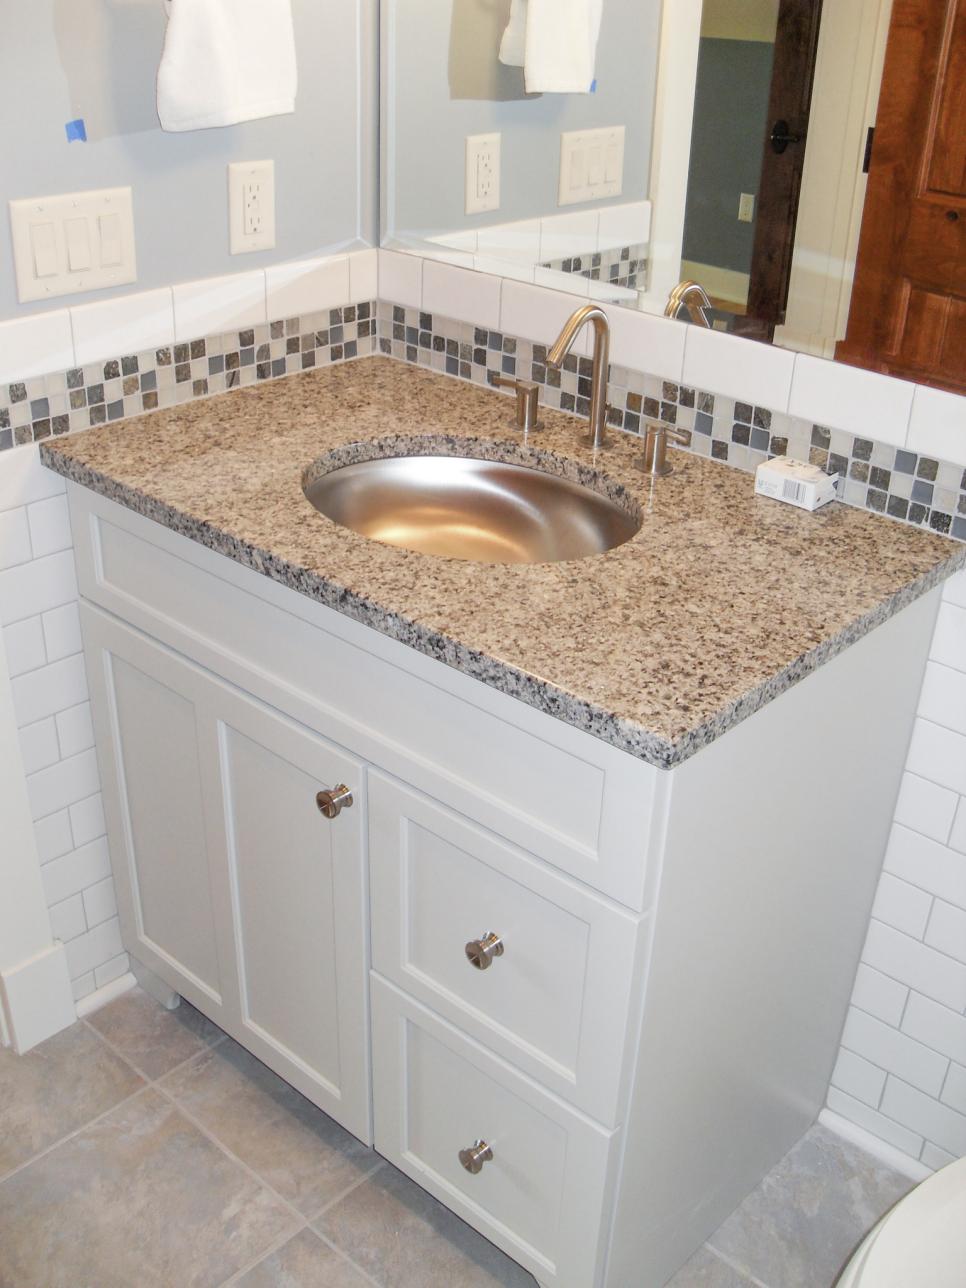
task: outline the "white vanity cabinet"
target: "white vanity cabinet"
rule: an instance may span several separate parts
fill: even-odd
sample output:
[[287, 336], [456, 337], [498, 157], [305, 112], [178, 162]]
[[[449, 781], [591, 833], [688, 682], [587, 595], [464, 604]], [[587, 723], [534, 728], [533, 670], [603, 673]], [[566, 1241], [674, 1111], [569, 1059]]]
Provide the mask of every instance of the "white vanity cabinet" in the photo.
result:
[[[310, 1098], [523, 1264], [548, 1288], [659, 1288], [815, 1119], [825, 1095], [877, 879], [936, 611], [937, 592], [923, 597], [675, 769], [662, 772], [72, 483], [69, 488], [87, 658], [125, 947]], [[345, 786], [354, 800], [330, 820], [319, 811], [316, 794]]]

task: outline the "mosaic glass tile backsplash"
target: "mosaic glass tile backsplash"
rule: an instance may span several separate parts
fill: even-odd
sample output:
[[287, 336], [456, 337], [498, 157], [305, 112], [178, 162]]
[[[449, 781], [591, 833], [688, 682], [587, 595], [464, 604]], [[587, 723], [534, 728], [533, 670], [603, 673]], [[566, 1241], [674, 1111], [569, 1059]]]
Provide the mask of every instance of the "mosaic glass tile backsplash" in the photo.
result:
[[[371, 301], [272, 322], [154, 350], [118, 356], [83, 367], [0, 386], [0, 450], [335, 363], [377, 352], [484, 385], [497, 372], [534, 380], [542, 386], [541, 401], [563, 411], [586, 416], [589, 405], [591, 361], [571, 355], [560, 372], [546, 367], [546, 346], [386, 302]], [[610, 425], [636, 435], [645, 420], [662, 420], [690, 433], [689, 450], [749, 472], [769, 456], [784, 454], [810, 461], [841, 477], [838, 493], [844, 502], [966, 541], [966, 470], [962, 467], [713, 393], [614, 365], [608, 393]]]
[[595, 281], [601, 281], [634, 290], [644, 286], [646, 265], [647, 244], [639, 244], [599, 251], [591, 254], [552, 260], [542, 263], [542, 267], [560, 272], [576, 274]]

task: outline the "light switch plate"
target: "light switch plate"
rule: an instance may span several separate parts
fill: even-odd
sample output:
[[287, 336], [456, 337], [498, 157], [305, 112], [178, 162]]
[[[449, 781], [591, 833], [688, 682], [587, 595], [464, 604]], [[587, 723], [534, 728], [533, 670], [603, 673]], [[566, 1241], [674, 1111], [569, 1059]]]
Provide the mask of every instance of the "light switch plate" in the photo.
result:
[[9, 207], [19, 301], [30, 302], [123, 285], [137, 281], [132, 195], [130, 187], [9, 201]]
[[499, 209], [501, 198], [501, 134], [495, 133], [483, 135], [468, 136], [466, 140], [465, 191], [465, 214], [491, 212]]
[[558, 204], [562, 206], [595, 200], [610, 199], [621, 195], [623, 186], [625, 126], [618, 126], [599, 129], [561, 133], [560, 178]]
[[228, 164], [229, 200], [230, 254], [236, 254], [272, 249], [276, 246], [274, 164], [272, 160]]
[[754, 221], [755, 199], [755, 194], [741, 193], [739, 200], [738, 221], [750, 223]]

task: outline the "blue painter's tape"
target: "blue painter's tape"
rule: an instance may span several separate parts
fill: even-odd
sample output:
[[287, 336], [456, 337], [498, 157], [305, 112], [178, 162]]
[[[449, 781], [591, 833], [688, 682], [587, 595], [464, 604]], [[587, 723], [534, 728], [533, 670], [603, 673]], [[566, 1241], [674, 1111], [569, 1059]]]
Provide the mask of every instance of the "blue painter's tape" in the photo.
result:
[[79, 141], [87, 142], [87, 136], [85, 122], [81, 117], [77, 119], [66, 123], [65, 129], [68, 142]]
[[598, 83], [596, 78], [593, 79], [590, 89], [589, 93], [596, 93]]

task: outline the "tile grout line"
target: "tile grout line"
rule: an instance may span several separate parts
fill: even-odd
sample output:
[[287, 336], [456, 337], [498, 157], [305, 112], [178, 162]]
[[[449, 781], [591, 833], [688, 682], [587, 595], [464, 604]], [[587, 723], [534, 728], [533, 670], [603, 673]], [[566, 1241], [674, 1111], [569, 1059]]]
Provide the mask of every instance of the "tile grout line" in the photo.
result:
[[770, 1288], [749, 1269], [720, 1251], [709, 1241], [704, 1246], [719, 1260], [726, 1266], [745, 1277], [756, 1288]]

